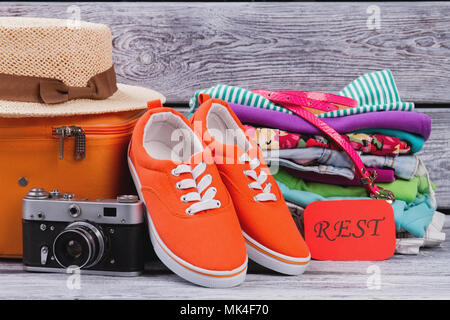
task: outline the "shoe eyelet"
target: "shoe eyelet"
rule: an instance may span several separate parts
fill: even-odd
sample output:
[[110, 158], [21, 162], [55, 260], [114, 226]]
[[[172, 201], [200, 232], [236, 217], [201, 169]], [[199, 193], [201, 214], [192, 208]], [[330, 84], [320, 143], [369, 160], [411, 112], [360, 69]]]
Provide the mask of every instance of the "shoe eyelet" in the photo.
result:
[[216, 202], [217, 208], [220, 208], [221, 207], [221, 203], [218, 199]]
[[186, 211], [186, 214], [191, 215], [192, 215], [192, 212], [190, 208], [186, 209], [185, 213]]
[[172, 173], [173, 176], [178, 177], [179, 175], [179, 173], [175, 170], [177, 169], [172, 169], [171, 173]]
[[177, 182], [176, 187], [178, 190], [181, 190], [181, 185], [182, 184], [178, 183]]
[[185, 196], [181, 196], [181, 198], [180, 198], [183, 203], [184, 203], [188, 202], [186, 201], [186, 197]]

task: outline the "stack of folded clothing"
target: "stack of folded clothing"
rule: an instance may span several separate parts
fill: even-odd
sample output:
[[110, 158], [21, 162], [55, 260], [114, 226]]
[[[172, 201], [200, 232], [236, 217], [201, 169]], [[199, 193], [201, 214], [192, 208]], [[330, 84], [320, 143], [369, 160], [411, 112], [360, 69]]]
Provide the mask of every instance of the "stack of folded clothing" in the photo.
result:
[[[408, 254], [417, 254], [420, 247], [439, 246], [446, 237], [442, 232], [445, 216], [436, 210], [437, 205], [434, 193], [435, 188], [421, 159], [417, 155], [431, 134], [431, 121], [427, 115], [414, 112], [414, 103], [402, 101], [390, 71], [384, 70], [363, 75], [344, 88], [338, 95], [295, 91], [276, 91], [296, 97], [307, 98], [305, 105], [300, 106], [314, 113], [342, 136], [360, 156], [366, 167], [376, 173], [376, 184], [393, 192], [396, 200], [393, 204], [397, 234], [397, 253]], [[270, 97], [272, 92], [265, 90], [248, 90], [234, 86], [218, 85], [211, 88], [198, 91], [189, 103], [192, 112], [198, 107], [199, 95], [203, 93], [228, 102], [246, 129], [247, 133], [263, 150], [265, 159], [280, 187], [284, 197], [292, 209], [294, 217], [301, 217], [302, 209], [312, 201], [346, 199], [367, 198], [366, 192], [354, 170], [352, 160], [316, 128]], [[335, 106], [332, 111], [314, 108], [314, 100], [321, 100]], [[298, 227], [302, 228], [301, 219], [297, 219]]]

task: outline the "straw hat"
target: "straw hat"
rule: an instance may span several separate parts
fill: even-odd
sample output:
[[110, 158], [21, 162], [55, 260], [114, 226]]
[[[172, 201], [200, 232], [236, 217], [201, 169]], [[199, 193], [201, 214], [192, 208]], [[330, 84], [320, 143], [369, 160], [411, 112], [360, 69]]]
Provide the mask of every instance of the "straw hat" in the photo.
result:
[[110, 29], [105, 25], [79, 21], [75, 25], [71, 20], [9, 17], [0, 17], [0, 117], [36, 117], [102, 113], [144, 109], [147, 101], [160, 99], [163, 104], [166, 98], [160, 93], [150, 89], [122, 84], [117, 84], [112, 58], [112, 38]]

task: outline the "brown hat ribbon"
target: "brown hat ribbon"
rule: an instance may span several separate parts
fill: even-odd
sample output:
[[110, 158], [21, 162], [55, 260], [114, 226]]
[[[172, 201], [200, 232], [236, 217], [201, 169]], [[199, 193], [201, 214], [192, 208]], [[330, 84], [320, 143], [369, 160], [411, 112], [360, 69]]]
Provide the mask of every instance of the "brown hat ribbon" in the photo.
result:
[[94, 76], [90, 79], [85, 87], [73, 87], [65, 84], [60, 80], [56, 79], [4, 74], [0, 74], [0, 100], [18, 101], [25, 102], [33, 102], [49, 104], [63, 103], [75, 99], [90, 99], [103, 100], [113, 95], [117, 91], [116, 76], [113, 66], [107, 70]]

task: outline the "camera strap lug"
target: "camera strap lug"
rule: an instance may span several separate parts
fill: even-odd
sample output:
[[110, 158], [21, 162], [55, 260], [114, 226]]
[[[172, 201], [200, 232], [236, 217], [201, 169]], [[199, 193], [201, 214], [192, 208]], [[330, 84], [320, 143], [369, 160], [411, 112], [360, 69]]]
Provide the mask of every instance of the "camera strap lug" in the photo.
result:
[[41, 265], [46, 265], [47, 261], [48, 254], [49, 248], [46, 246], [42, 246], [41, 249]]

